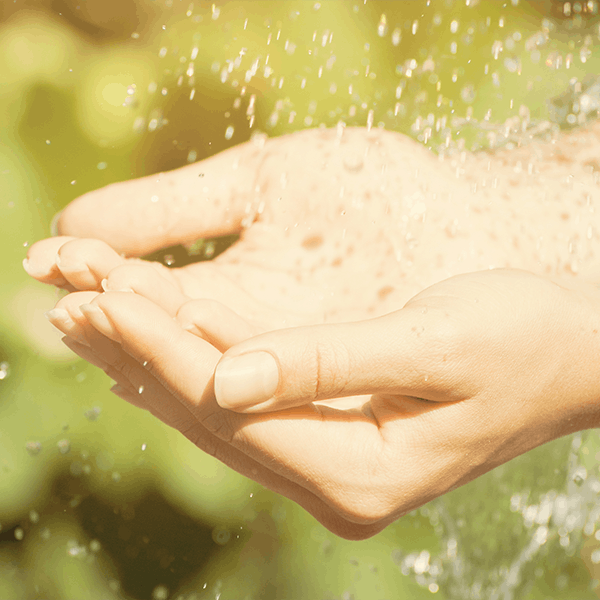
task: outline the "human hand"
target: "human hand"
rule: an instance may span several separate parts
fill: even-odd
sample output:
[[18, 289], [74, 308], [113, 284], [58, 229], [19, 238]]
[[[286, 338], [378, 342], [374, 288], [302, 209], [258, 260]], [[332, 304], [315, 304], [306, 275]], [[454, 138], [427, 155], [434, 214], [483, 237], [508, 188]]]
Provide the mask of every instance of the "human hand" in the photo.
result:
[[[256, 177], [263, 182], [256, 222], [245, 230], [239, 243], [214, 261], [175, 270], [123, 258], [102, 242], [59, 237], [37, 243], [30, 249], [28, 269], [37, 279], [83, 292], [69, 294], [58, 306], [68, 308], [72, 321], [57, 316], [59, 328], [92, 346], [93, 350], [68, 342], [80, 355], [106, 369], [125, 389], [121, 396], [147, 409], [235, 469], [298, 502], [339, 536], [358, 538], [371, 536], [402, 514], [530, 448], [587, 423], [564, 407], [535, 428], [527, 402], [517, 414], [491, 412], [491, 400], [476, 402], [460, 394], [470, 390], [466, 384], [453, 395], [428, 398], [448, 403], [427, 402], [423, 385], [401, 395], [398, 407], [383, 393], [373, 395], [380, 412], [373, 412], [372, 391], [350, 397], [354, 410], [340, 410], [340, 399], [331, 406], [310, 404], [265, 415], [242, 415], [221, 409], [214, 398], [212, 376], [223, 351], [258, 333], [292, 326], [358, 320], [396, 311], [429, 280], [438, 281], [450, 270], [478, 269], [509, 254], [503, 244], [490, 241], [478, 255], [463, 252], [472, 241], [443, 231], [457, 208], [424, 195], [420, 178], [405, 177], [416, 166], [432, 188], [460, 189], [426, 151], [401, 136], [378, 131], [373, 137], [358, 129], [345, 134], [348, 145], [335, 150], [334, 132], [304, 132], [269, 142], [260, 159], [241, 147], [208, 160], [201, 169], [219, 185], [214, 202], [181, 195], [197, 186], [197, 164], [165, 176], [121, 184], [87, 195], [70, 206], [59, 219], [58, 232], [104, 239], [131, 257], [203, 235], [218, 235], [239, 230], [245, 211], [227, 207], [248, 199], [242, 176], [232, 179], [231, 162], [239, 160], [238, 168], [263, 161]], [[107, 289], [133, 288], [137, 294], [109, 292], [94, 300], [110, 316], [119, 344], [93, 332], [77, 306], [96, 297], [104, 277]], [[270, 409], [309, 401], [301, 386], [294, 391], [289, 388]], [[289, 198], [280, 200], [266, 188], [283, 184], [282, 165], [292, 186]], [[473, 239], [488, 240], [489, 226], [473, 211]], [[397, 161], [392, 180], [375, 190], [372, 183], [385, 167]], [[176, 340], [182, 343], [178, 353], [152, 358], [157, 347], [171, 350]], [[356, 148], [372, 148], [360, 171]], [[522, 249], [510, 261], [517, 267], [530, 257]], [[163, 192], [171, 194], [171, 203], [164, 197], [163, 219], [156, 216]], [[180, 329], [184, 321], [198, 323], [194, 335]], [[351, 197], [334, 208], [343, 188], [352, 190]], [[179, 366], [192, 378], [170, 381]], [[337, 163], [326, 170], [315, 169], [325, 160]], [[179, 215], [177, 224], [169, 224], [170, 209]], [[306, 187], [316, 182], [317, 199]], [[322, 236], [310, 237], [318, 225]], [[151, 202], [150, 192], [159, 196], [159, 202]], [[307, 161], [293, 164], [294, 155]], [[382, 430], [375, 416], [386, 422]]]
[[[578, 429], [597, 426], [599, 421], [597, 361], [600, 320], [595, 304], [582, 291], [563, 288], [548, 280], [519, 270], [486, 271], [454, 277], [420, 293], [401, 310], [379, 318], [356, 323], [319, 325], [282, 330], [248, 338], [248, 323], [214, 301], [189, 300], [150, 269], [135, 282], [136, 292], [75, 292], [60, 300], [52, 321], [67, 334], [85, 343], [66, 342], [79, 356], [104, 369], [120, 386], [116, 394], [176, 428], [196, 445], [239, 472], [296, 501], [334, 533], [352, 539], [368, 538], [402, 515], [534, 447]], [[222, 408], [215, 399], [213, 378], [223, 349], [227, 356], [264, 349], [279, 360], [280, 389], [268, 408], [276, 410], [293, 403], [302, 405], [275, 412], [244, 415]], [[321, 399], [349, 395], [362, 400], [361, 407], [345, 410], [317, 403]], [[108, 275], [107, 287], [115, 289], [127, 287], [117, 269]]]
[[[537, 264], [524, 235], [518, 252], [504, 241], [513, 235], [488, 211], [488, 196], [473, 197], [467, 182], [456, 178], [451, 164], [439, 162], [428, 150], [407, 137], [389, 131], [347, 128], [340, 139], [336, 130], [307, 130], [267, 141], [262, 147], [252, 141], [176, 171], [115, 184], [87, 194], [68, 205], [56, 222], [58, 236], [36, 243], [29, 250], [27, 271], [38, 280], [70, 289], [101, 291], [100, 282], [107, 272], [118, 266], [138, 267], [137, 258], [159, 249], [204, 238], [240, 233], [240, 240], [216, 259], [169, 270], [158, 262], [151, 265], [190, 298], [208, 298], [225, 304], [262, 331], [307, 324], [359, 320], [396, 310], [423, 288], [457, 273], [508, 265], [532, 271]], [[93, 238], [109, 245], [87, 242], [72, 238]], [[63, 263], [56, 266], [57, 252]]]

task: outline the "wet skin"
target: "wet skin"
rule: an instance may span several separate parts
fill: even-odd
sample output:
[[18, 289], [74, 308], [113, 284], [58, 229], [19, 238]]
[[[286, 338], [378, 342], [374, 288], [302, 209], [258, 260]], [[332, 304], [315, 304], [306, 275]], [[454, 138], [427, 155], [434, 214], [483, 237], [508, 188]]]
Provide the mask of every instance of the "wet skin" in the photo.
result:
[[[271, 489], [295, 500], [336, 534], [355, 540], [371, 536], [401, 515], [536, 446], [576, 430], [598, 426], [600, 385], [593, 358], [599, 351], [600, 299], [593, 280], [598, 254], [598, 220], [593, 207], [600, 197], [592, 163], [599, 147], [597, 128], [582, 130], [553, 144], [538, 143], [493, 155], [462, 155], [442, 160], [412, 140], [392, 132], [351, 128], [344, 130], [309, 130], [267, 141], [262, 147], [250, 142], [180, 170], [113, 185], [81, 197], [68, 206], [57, 222], [58, 236], [37, 242], [29, 250], [26, 269], [37, 280], [70, 290], [50, 316], [76, 354], [105, 370], [121, 387], [117, 394], [179, 430], [201, 449]], [[258, 349], [272, 352], [280, 362], [280, 386], [266, 413], [243, 414], [222, 408], [215, 399], [213, 375], [224, 351], [229, 356]], [[136, 259], [160, 248], [239, 231], [241, 240], [214, 260], [174, 269]]]

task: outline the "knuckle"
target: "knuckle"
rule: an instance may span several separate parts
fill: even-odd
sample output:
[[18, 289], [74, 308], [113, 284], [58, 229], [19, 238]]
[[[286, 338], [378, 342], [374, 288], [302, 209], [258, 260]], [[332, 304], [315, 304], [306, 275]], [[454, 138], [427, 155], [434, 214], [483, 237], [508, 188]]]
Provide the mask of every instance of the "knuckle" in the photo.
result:
[[345, 344], [340, 341], [333, 339], [326, 342], [319, 340], [314, 345], [315, 369], [314, 394], [315, 398], [329, 398], [342, 395], [347, 387], [350, 380], [350, 375], [351, 371], [349, 351]]
[[234, 429], [229, 416], [225, 410], [221, 409], [217, 409], [201, 417], [201, 423], [208, 431], [220, 439], [228, 443], [232, 441], [234, 433]]
[[132, 365], [128, 361], [118, 358], [112, 362], [111, 367], [125, 378], [130, 381], [134, 371]]

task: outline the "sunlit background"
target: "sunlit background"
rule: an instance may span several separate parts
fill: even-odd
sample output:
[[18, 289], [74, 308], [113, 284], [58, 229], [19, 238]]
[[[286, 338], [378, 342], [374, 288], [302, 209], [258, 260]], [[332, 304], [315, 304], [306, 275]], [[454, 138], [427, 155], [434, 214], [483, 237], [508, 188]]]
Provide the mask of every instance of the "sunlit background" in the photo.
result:
[[[370, 541], [346, 542], [333, 536], [293, 503], [271, 493], [201, 453], [182, 436], [109, 393], [109, 378], [69, 353], [42, 314], [58, 300], [57, 292], [28, 278], [20, 266], [28, 245], [49, 235], [52, 216], [78, 195], [107, 184], [182, 166], [248, 140], [341, 123], [403, 132], [439, 152], [488, 151], [522, 144], [535, 137], [547, 139], [596, 117], [600, 102], [600, 34], [597, 2], [470, 0], [258, 0], [207, 2], [176, 0], [2, 0], [0, 16], [0, 599], [369, 600], [407, 598], [572, 600], [596, 598], [600, 567], [599, 439], [592, 430], [537, 449], [402, 518]], [[215, 256], [228, 242], [201, 240], [187, 248], [169, 248], [151, 257], [174, 267]]]

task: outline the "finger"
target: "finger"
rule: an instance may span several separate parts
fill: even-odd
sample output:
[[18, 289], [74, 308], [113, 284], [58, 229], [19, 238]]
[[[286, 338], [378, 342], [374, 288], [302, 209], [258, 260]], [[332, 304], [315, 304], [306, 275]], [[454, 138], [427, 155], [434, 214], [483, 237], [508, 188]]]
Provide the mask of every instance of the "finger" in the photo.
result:
[[[388, 523], [380, 523], [368, 525], [355, 524], [346, 520], [314, 494], [300, 485], [278, 474], [274, 473], [262, 464], [220, 439], [197, 423], [191, 428], [184, 429], [184, 435], [201, 450], [213, 456], [237, 472], [250, 478], [271, 491], [282, 495], [294, 501], [307, 511], [325, 527], [340, 537], [351, 540], [362, 540], [375, 535], [385, 528]], [[141, 408], [148, 408], [140, 402], [143, 396], [130, 390], [114, 386], [110, 391], [128, 403]], [[159, 414], [151, 410], [153, 414], [165, 422], [164, 418]], [[163, 392], [163, 403], [165, 398]]]
[[263, 155], [262, 150], [253, 144], [244, 144], [194, 164], [166, 173], [157, 174], [131, 181], [117, 183], [81, 196], [66, 207], [57, 219], [56, 228], [59, 235], [101, 239], [118, 251], [130, 256], [141, 256], [161, 248], [194, 241], [200, 237], [215, 237], [240, 232], [249, 206], [254, 203], [256, 194], [255, 185]]
[[190, 300], [173, 281], [173, 278], [168, 268], [158, 265], [158, 269], [154, 264], [139, 261], [141, 262], [134, 263], [129, 262], [117, 267], [109, 272], [106, 278], [101, 283], [103, 289], [108, 292], [113, 291], [124, 291], [133, 292], [146, 298], [166, 311], [170, 316], [175, 317], [180, 307]]
[[360, 486], [355, 482], [370, 480], [372, 489], [389, 488], [389, 477], [373, 478], [373, 461], [387, 460], [383, 438], [373, 417], [361, 411], [341, 411], [310, 405], [273, 416], [239, 414], [221, 408], [216, 402], [213, 389], [213, 373], [221, 353], [205, 341], [185, 331], [161, 308], [136, 294], [109, 293], [97, 296], [88, 306], [79, 307], [92, 325], [109, 338], [120, 343], [123, 349], [139, 362], [145, 363], [153, 376], [190, 411], [191, 415], [207, 430], [276, 473], [298, 484], [315, 494], [345, 518], [356, 523], [371, 524], [387, 515], [390, 498], [382, 492], [381, 501], [365, 505]]
[[314, 401], [353, 396], [380, 394], [411, 396], [438, 401], [454, 399], [450, 348], [456, 346], [450, 321], [434, 311], [425, 314], [415, 306], [379, 318], [361, 322], [310, 326], [274, 331], [254, 337], [228, 350], [220, 361], [215, 374], [215, 394], [220, 405], [233, 410], [247, 412], [265, 412], [303, 405]]
[[181, 304], [177, 312], [177, 320], [182, 328], [204, 339], [221, 352], [225, 352], [228, 348], [262, 332], [257, 326], [253, 325], [219, 302], [212, 300], [192, 300]]
[[[118, 254], [103, 241], [92, 239], [76, 239], [67, 240], [57, 248], [55, 256], [55, 263], [62, 275], [72, 287], [78, 290], [100, 290], [104, 274], [124, 263], [125, 259]], [[51, 238], [55, 239], [65, 239], [63, 238]]]
[[40, 282], [61, 287], [68, 285], [68, 282], [56, 265], [56, 259], [57, 253], [60, 247], [67, 242], [76, 238], [65, 236], [58, 238], [50, 238], [39, 241], [35, 243], [28, 249], [27, 256], [23, 261], [23, 266], [26, 272]]

